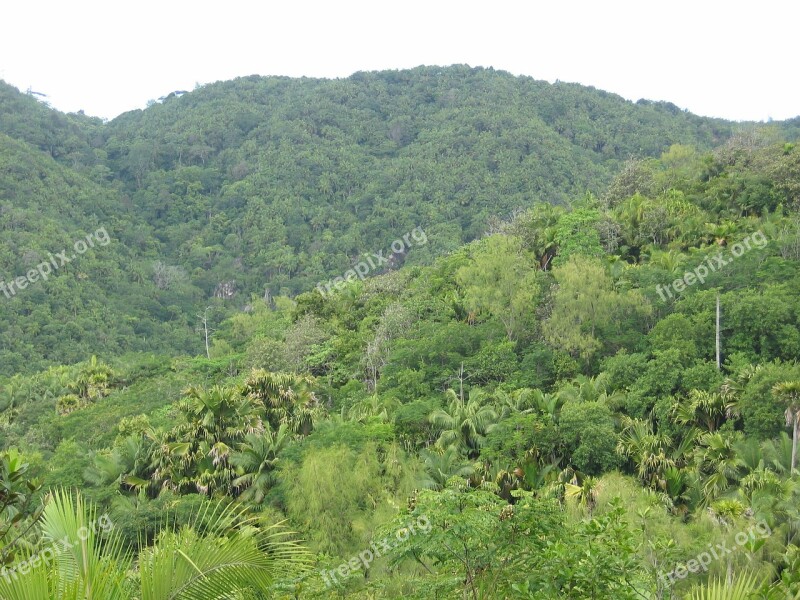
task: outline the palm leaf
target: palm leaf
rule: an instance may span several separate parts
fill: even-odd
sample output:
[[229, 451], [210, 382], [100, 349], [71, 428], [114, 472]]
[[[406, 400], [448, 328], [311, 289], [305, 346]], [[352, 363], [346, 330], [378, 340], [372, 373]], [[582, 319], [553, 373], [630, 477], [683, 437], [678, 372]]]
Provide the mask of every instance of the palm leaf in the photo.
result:
[[717, 580], [712, 582], [706, 586], [694, 588], [690, 594], [686, 596], [686, 600], [747, 600], [754, 597], [756, 592], [761, 585], [754, 573], [745, 576], [739, 577], [733, 585], [728, 585], [721, 580]]
[[128, 562], [122, 551], [121, 537], [112, 530], [103, 537], [95, 509], [85, 503], [79, 493], [74, 499], [66, 490], [55, 490], [47, 499], [41, 522], [43, 547], [27, 555], [27, 564], [34, 567], [27, 573], [17, 572], [15, 576], [0, 579], [0, 597], [9, 600], [36, 598], [56, 598], [60, 600], [123, 600], [129, 597], [125, 589], [125, 572]]
[[254, 589], [267, 593], [279, 573], [283, 577], [294, 572], [300, 572], [306, 568], [310, 559], [309, 553], [291, 538], [291, 534], [279, 524], [266, 528], [256, 527], [253, 519], [244, 517], [243, 508], [219, 503], [213, 506], [209, 505], [198, 515], [194, 528], [185, 527], [177, 532], [168, 531], [162, 534], [155, 546], [142, 552], [139, 558], [142, 600], [215, 600], [229, 597], [233, 592]]

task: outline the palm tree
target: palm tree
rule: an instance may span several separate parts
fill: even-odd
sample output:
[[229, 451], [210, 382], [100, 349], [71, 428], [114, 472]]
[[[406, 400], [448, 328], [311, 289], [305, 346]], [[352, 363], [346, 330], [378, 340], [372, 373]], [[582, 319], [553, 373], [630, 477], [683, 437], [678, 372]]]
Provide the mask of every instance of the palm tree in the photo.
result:
[[764, 455], [767, 467], [779, 474], [783, 475], [790, 473], [793, 441], [783, 430], [777, 438], [763, 442]]
[[720, 223], [705, 223], [705, 235], [704, 240], [709, 243], [713, 243], [719, 246], [726, 246], [736, 233], [737, 229], [737, 225], [734, 221], [726, 220]]
[[715, 433], [707, 433], [700, 436], [695, 458], [698, 473], [701, 479], [701, 483], [704, 496], [702, 504], [706, 505], [730, 487], [731, 482], [740, 479], [740, 460], [735, 449], [735, 445], [738, 440], [734, 435], [717, 432]]
[[727, 388], [720, 393], [694, 389], [690, 391], [688, 399], [683, 402], [677, 402], [673, 407], [673, 412], [676, 422], [680, 424], [700, 424], [708, 431], [713, 433], [724, 423], [725, 419], [736, 417], [738, 413], [738, 400], [736, 395], [730, 392], [731, 388]]
[[261, 504], [269, 490], [277, 482], [276, 472], [279, 454], [291, 443], [291, 436], [286, 424], [282, 424], [277, 431], [267, 430], [262, 434], [248, 434], [239, 451], [231, 457], [231, 462], [236, 468], [239, 475], [232, 483], [233, 488], [243, 488], [240, 499], [246, 501], [252, 501], [256, 504]]
[[185, 391], [185, 398], [177, 405], [184, 416], [184, 422], [175, 427], [170, 434], [172, 439], [168, 444], [168, 453], [171, 457], [170, 466], [166, 474], [173, 485], [180, 489], [194, 488], [201, 493], [211, 493], [216, 490], [229, 488], [236, 473], [229, 459], [234, 449], [248, 434], [264, 432], [259, 401], [243, 395], [237, 387], [213, 386], [210, 390], [192, 386]]
[[84, 478], [90, 483], [100, 486], [114, 483], [125, 489], [138, 492], [152, 490], [153, 486], [151, 462], [152, 444], [144, 435], [131, 435], [124, 439], [121, 444], [117, 445], [109, 452], [98, 452], [93, 457], [93, 465], [84, 471]]
[[436, 444], [441, 450], [453, 444], [471, 459], [477, 458], [486, 434], [490, 432], [498, 418], [497, 414], [491, 407], [486, 404], [486, 394], [476, 389], [471, 390], [467, 402], [453, 390], [448, 388], [446, 395], [449, 399], [447, 409], [438, 409], [429, 414], [429, 421], [442, 429]]
[[55, 491], [47, 500], [41, 524], [41, 534], [47, 548], [40, 555], [31, 550], [27, 558], [43, 555], [50, 548], [50, 560], [29, 560], [28, 570], [16, 572], [13, 577], [0, 577], [0, 597], [10, 600], [29, 600], [43, 598], [69, 600], [220, 600], [258, 591], [268, 596], [278, 576], [298, 574], [308, 568], [311, 555], [293, 540], [280, 524], [263, 528], [252, 518], [247, 518], [239, 507], [207, 504], [196, 517], [194, 526], [162, 532], [155, 545], [142, 550], [135, 564], [123, 549], [122, 538], [107, 520], [98, 519], [95, 508], [78, 494], [74, 499], [65, 491]]
[[617, 443], [617, 453], [622, 456], [630, 458], [636, 466], [639, 480], [655, 489], [665, 490], [666, 485], [664, 474], [668, 469], [676, 467], [676, 461], [672, 454], [672, 440], [664, 433], [654, 431], [652, 422], [638, 419], [632, 419], [625, 417], [623, 422], [624, 426]]
[[550, 264], [558, 251], [557, 240], [556, 242], [557, 234], [555, 227], [546, 227], [541, 230], [540, 234], [537, 238], [536, 243], [533, 249], [535, 255], [538, 261], [541, 271], [547, 271]]
[[557, 422], [564, 402], [563, 398], [557, 394], [546, 393], [536, 388], [532, 393], [531, 398], [538, 412], [549, 417], [553, 422]]
[[523, 487], [530, 490], [538, 490], [551, 483], [558, 473], [558, 466], [561, 461], [560, 457], [554, 458], [551, 462], [547, 463], [536, 449], [526, 452], [525, 460], [522, 465], [514, 469], [514, 474], [518, 479]]
[[68, 390], [86, 402], [90, 402], [106, 396], [110, 393], [110, 385], [112, 380], [115, 376], [114, 371], [106, 364], [98, 361], [97, 357], [93, 355], [87, 363], [81, 367], [76, 378], [67, 385]]
[[207, 440], [213, 444], [220, 442], [230, 444], [244, 438], [245, 434], [262, 431], [264, 427], [260, 417], [258, 404], [240, 393], [238, 388], [217, 385], [208, 389], [192, 386], [184, 391], [185, 398], [179, 403], [179, 407], [186, 417], [186, 422], [183, 426], [185, 432], [197, 438]]
[[466, 478], [473, 474], [474, 470], [472, 463], [464, 460], [455, 446], [451, 446], [441, 451], [431, 451], [424, 449], [420, 452], [420, 456], [423, 460], [425, 473], [419, 483], [420, 487], [435, 490], [441, 490], [446, 487], [447, 481], [453, 477]]
[[524, 247], [533, 252], [541, 271], [547, 271], [552, 260], [557, 253], [556, 226], [563, 209], [549, 204], [539, 204], [517, 217], [511, 225], [510, 233], [520, 238], [523, 242]]
[[579, 375], [570, 382], [558, 390], [557, 395], [562, 402], [600, 402], [615, 410], [625, 398], [625, 394], [617, 389], [609, 393], [608, 377], [606, 373], [602, 373], [595, 377], [588, 377], [584, 375]]
[[622, 236], [627, 245], [635, 249], [638, 256], [638, 248], [642, 243], [641, 225], [650, 204], [649, 200], [640, 194], [637, 193], [626, 200], [617, 205], [615, 209], [615, 215], [622, 228]]
[[739, 577], [734, 584], [727, 583], [720, 580], [715, 580], [707, 585], [693, 588], [690, 594], [686, 596], [687, 600], [746, 600], [754, 597], [761, 586], [761, 583], [754, 573]]
[[777, 384], [772, 388], [772, 393], [787, 405], [785, 416], [787, 425], [791, 426], [793, 431], [792, 444], [792, 451], [790, 469], [790, 473], [794, 471], [796, 467], [798, 436], [800, 436], [800, 381], [796, 380], [794, 381], [788, 381]]
[[565, 498], [570, 498], [575, 500], [579, 505], [584, 506], [588, 509], [590, 516], [596, 506], [597, 499], [600, 489], [599, 481], [592, 477], [583, 475], [582, 473], [576, 471], [571, 481], [565, 484]]
[[670, 249], [671, 250], [663, 251], [655, 250], [649, 258], [649, 263], [666, 271], [670, 274], [678, 273], [683, 267], [686, 261], [686, 254]]
[[748, 364], [737, 372], [736, 376], [732, 378], [730, 377], [726, 378], [720, 389], [720, 393], [725, 397], [734, 401], [738, 401], [751, 379], [755, 376], [763, 369], [763, 365], [756, 365]]
[[377, 394], [373, 394], [365, 397], [353, 405], [348, 412], [349, 419], [360, 422], [366, 422], [370, 420], [375, 419], [380, 422], [387, 422], [391, 420], [390, 416], [401, 404], [397, 399], [389, 396], [380, 396]]
[[274, 430], [278, 429], [281, 423], [286, 423], [294, 434], [309, 435], [323, 414], [321, 405], [311, 389], [315, 380], [310, 376], [287, 373], [275, 373], [260, 369], [254, 369], [245, 383], [242, 391], [247, 397], [257, 401], [263, 405], [267, 421]]

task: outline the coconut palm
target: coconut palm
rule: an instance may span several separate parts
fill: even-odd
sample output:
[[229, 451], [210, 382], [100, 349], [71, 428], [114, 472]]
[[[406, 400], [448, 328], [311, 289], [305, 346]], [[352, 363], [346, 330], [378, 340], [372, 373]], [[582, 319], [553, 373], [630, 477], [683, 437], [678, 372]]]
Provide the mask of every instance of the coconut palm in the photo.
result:
[[783, 401], [787, 406], [785, 415], [786, 419], [786, 424], [792, 427], [792, 449], [790, 469], [790, 473], [794, 471], [796, 467], [798, 437], [800, 437], [800, 381], [788, 381], [776, 384], [772, 389], [772, 393], [779, 399]]
[[[65, 600], [219, 600], [259, 592], [268, 596], [277, 577], [300, 573], [308, 567], [310, 554], [291, 539], [290, 534], [279, 525], [263, 527], [236, 507], [208, 504], [196, 517], [194, 526], [162, 532], [154, 545], [141, 551], [135, 563], [124, 551], [121, 537], [105, 516], [98, 517], [96, 510], [78, 494], [74, 499], [66, 491], [55, 491], [47, 500], [41, 523], [41, 535], [45, 546], [41, 555], [32, 553], [27, 558], [40, 557], [50, 548], [50, 560], [29, 560], [27, 570], [18, 570], [13, 577], [0, 577], [0, 597], [9, 600], [30, 600], [47, 598]], [[59, 552], [53, 550], [57, 543]]]
[[493, 408], [487, 404], [486, 394], [476, 389], [471, 390], [466, 401], [463, 396], [458, 396], [454, 390], [448, 388], [446, 395], [449, 400], [447, 408], [434, 410], [429, 416], [429, 421], [442, 429], [436, 444], [442, 449], [454, 445], [472, 459], [477, 458], [486, 434], [490, 432], [498, 418], [497, 414]]

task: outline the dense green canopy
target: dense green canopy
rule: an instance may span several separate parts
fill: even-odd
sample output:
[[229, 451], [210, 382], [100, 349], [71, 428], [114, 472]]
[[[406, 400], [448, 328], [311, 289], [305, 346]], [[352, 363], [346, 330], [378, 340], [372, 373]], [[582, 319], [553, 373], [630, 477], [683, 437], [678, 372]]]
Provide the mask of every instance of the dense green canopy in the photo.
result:
[[[0, 84], [0, 350], [0, 567], [0, 592], [10, 597], [221, 598], [522, 598], [533, 599], [800, 598], [800, 151], [797, 121], [766, 125], [736, 124], [697, 117], [665, 103], [631, 102], [593, 89], [459, 66], [356, 75], [340, 81], [250, 77], [203, 87], [107, 122], [58, 113]], [[66, 552], [46, 558], [60, 536], [72, 541], [94, 522], [104, 524]], [[355, 271], [376, 257], [363, 281]]]

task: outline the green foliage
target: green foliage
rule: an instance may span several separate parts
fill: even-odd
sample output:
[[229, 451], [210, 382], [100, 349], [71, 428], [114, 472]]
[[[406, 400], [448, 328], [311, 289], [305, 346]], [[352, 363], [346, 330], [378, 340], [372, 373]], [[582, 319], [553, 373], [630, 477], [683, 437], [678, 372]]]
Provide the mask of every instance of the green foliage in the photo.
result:
[[498, 319], [502, 322], [509, 340], [513, 341], [522, 335], [526, 327], [525, 317], [534, 312], [539, 293], [539, 286], [533, 259], [520, 249], [518, 241], [512, 238], [503, 236], [493, 236], [486, 240], [476, 251], [472, 262], [457, 272], [456, 279], [465, 294], [465, 303], [468, 309], [477, 313], [484, 312]]
[[[629, 103], [609, 94], [568, 84], [546, 84], [493, 71], [458, 66], [355, 75], [340, 81], [252, 77], [207, 86], [104, 123], [77, 115], [59, 115], [0, 83], [0, 147], [0, 268], [7, 283], [102, 226], [113, 243], [93, 248], [43, 279], [0, 299], [0, 441], [3, 445], [5, 556], [32, 557], [58, 519], [77, 524], [85, 507], [68, 505], [63, 492], [44, 497], [49, 521], [38, 527], [36, 474], [47, 487], [79, 487], [119, 524], [115, 533], [27, 572], [28, 597], [88, 597], [87, 584], [109, 597], [272, 597], [665, 598], [758, 574], [764, 598], [797, 591], [798, 495], [797, 471], [800, 238], [798, 149], [779, 134], [797, 131], [796, 123], [747, 129], [691, 115], [665, 103]], [[432, 525], [329, 588], [284, 533], [270, 543], [261, 525], [288, 517], [328, 571], [423, 518]], [[674, 586], [658, 574], [763, 520], [773, 532]], [[379, 253], [389, 261], [329, 295], [316, 286]], [[659, 290], [722, 253], [733, 259], [665, 299]], [[722, 368], [715, 357], [716, 298], [721, 304]], [[15, 579], [0, 594], [16, 598], [24, 592]], [[386, 250], [407, 231], [403, 252]], [[208, 509], [208, 495], [229, 508]], [[745, 239], [753, 247], [735, 257]]]
[[494, 427], [498, 416], [494, 409], [489, 405], [485, 394], [478, 389], [471, 390], [467, 398], [462, 395], [458, 395], [454, 390], [448, 389], [446, 393], [447, 399], [447, 407], [435, 410], [429, 415], [429, 420], [440, 432], [436, 444], [441, 449], [453, 446], [471, 458], [477, 458], [486, 436]]
[[[0, 330], [5, 331], [0, 360], [3, 373], [32, 372], [54, 363], [75, 363], [94, 354], [110, 355], [130, 351], [199, 354], [204, 348], [195, 317], [212, 299], [225, 316], [258, 298], [307, 291], [353, 267], [353, 258], [387, 250], [392, 242], [419, 225], [427, 232], [428, 243], [412, 246], [395, 261], [422, 266], [483, 234], [488, 217], [508, 214], [536, 203], [563, 204], [589, 189], [598, 194], [628, 157], [657, 157], [673, 144], [692, 144], [704, 151], [731, 137], [735, 124], [676, 111], [664, 103], [631, 103], [615, 95], [572, 84], [550, 84], [493, 70], [458, 66], [357, 74], [338, 81], [253, 76], [207, 85], [180, 97], [172, 95], [142, 111], [131, 111], [107, 123], [81, 115], [63, 115], [0, 81], [0, 195], [5, 202], [0, 223], [7, 249], [0, 256], [0, 271], [7, 283], [102, 225], [114, 241], [83, 256], [0, 305]], [[734, 182], [718, 179], [717, 203], [724, 206], [729, 198], [751, 210], [772, 209], [792, 193], [798, 153], [782, 146], [759, 163], [758, 177], [736, 162]], [[597, 250], [597, 234], [579, 227], [592, 209], [566, 216], [562, 225], [565, 254], [589, 239], [592, 253]], [[693, 174], [691, 154], [673, 149], [663, 157], [674, 186]], [[261, 363], [253, 366], [285, 371], [293, 365]], [[616, 193], [652, 190], [629, 184]], [[546, 242], [535, 256], [546, 267]]]
[[563, 215], [558, 221], [555, 228], [555, 242], [558, 247], [558, 254], [557, 265], [564, 264], [573, 256], [578, 255], [590, 257], [600, 257], [603, 253], [600, 241], [600, 234], [596, 227], [600, 216], [597, 210], [582, 208], [578, 208]]
[[561, 438], [552, 418], [538, 414], [515, 414], [500, 422], [486, 437], [486, 441], [481, 453], [481, 458], [492, 463], [505, 467], [521, 465], [524, 459], [531, 453], [552, 459], [556, 457], [561, 443]]
[[408, 462], [397, 448], [389, 447], [380, 452], [376, 444], [368, 443], [358, 452], [341, 444], [306, 452], [298, 465], [288, 463], [281, 474], [284, 485], [284, 500], [288, 517], [309, 534], [308, 542], [313, 549], [343, 557], [367, 545], [370, 535], [377, 524], [392, 512], [391, 506], [386, 504], [385, 493], [394, 494], [400, 491], [408, 493], [412, 484], [413, 470], [408, 469]]
[[619, 462], [615, 451], [616, 437], [612, 413], [603, 402], [569, 402], [562, 408], [559, 420], [559, 429], [561, 437], [573, 464], [582, 471], [590, 475], [613, 469]]
[[[96, 509], [79, 495], [74, 500], [67, 492], [57, 491], [50, 498], [44, 510], [42, 521], [42, 554], [30, 552], [14, 576], [0, 579], [0, 592], [5, 598], [18, 599], [35, 597], [74, 599], [93, 597], [122, 600], [136, 598], [155, 600], [180, 599], [214, 599], [233, 593], [269, 592], [277, 576], [300, 572], [308, 566], [309, 556], [306, 550], [295, 543], [280, 526], [259, 527], [255, 519], [244, 516], [241, 510], [220, 505], [205, 508], [196, 518], [193, 526], [162, 532], [155, 544], [141, 551], [132, 579], [130, 558], [124, 553], [119, 535], [106, 515], [98, 515]], [[52, 548], [59, 543], [58, 552]], [[198, 531], [202, 523], [205, 531]]]
[[36, 508], [33, 501], [36, 493], [40, 487], [39, 481], [33, 477], [30, 471], [30, 465], [15, 447], [10, 449], [0, 452], [0, 541], [2, 545], [0, 549], [0, 567], [4, 567], [13, 561], [18, 550], [17, 545], [40, 516], [41, 510]]
[[746, 434], [754, 436], [758, 439], [768, 439], [774, 437], [784, 428], [785, 422], [784, 415], [787, 406], [781, 399], [772, 393], [774, 386], [788, 380], [792, 380], [798, 378], [798, 366], [775, 364], [768, 364], [753, 374], [742, 393], [740, 407]]
[[635, 328], [641, 318], [649, 314], [650, 308], [638, 292], [632, 291], [617, 292], [612, 280], [597, 260], [577, 255], [553, 271], [557, 284], [553, 299], [553, 310], [544, 327], [545, 337], [556, 347], [588, 361], [603, 345], [599, 336], [602, 331], [612, 334], [613, 329], [621, 326], [622, 319], [632, 319]]
[[531, 570], [526, 582], [516, 588], [524, 598], [617, 598], [629, 600], [640, 597], [645, 588], [644, 575], [637, 556], [638, 549], [633, 530], [626, 521], [620, 503], [615, 503], [611, 511], [604, 515], [579, 524], [570, 529], [553, 544], [548, 546], [535, 570]]

